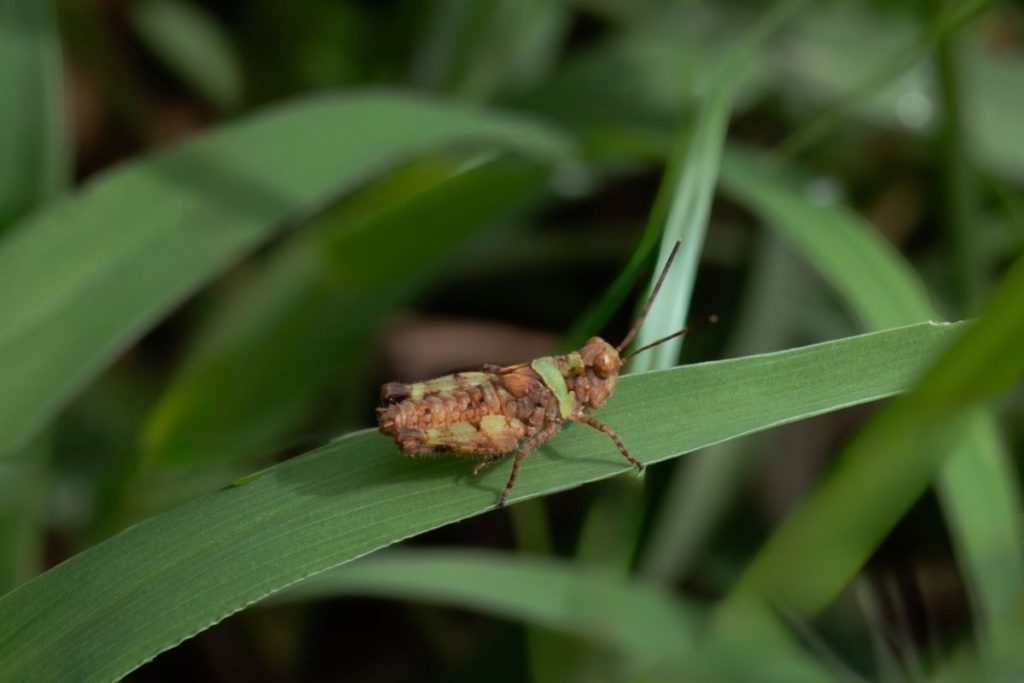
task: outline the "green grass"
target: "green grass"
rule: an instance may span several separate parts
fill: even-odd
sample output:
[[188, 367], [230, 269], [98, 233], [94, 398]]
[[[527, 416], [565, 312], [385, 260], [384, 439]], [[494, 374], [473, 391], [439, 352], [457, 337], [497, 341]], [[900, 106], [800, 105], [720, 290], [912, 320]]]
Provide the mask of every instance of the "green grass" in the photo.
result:
[[[541, 127], [395, 93], [321, 98], [289, 106], [217, 132], [157, 156], [115, 170], [16, 231], [0, 249], [0, 315], [6, 322], [0, 341], [0, 453], [19, 447], [114, 357], [179, 302], [284, 227], [284, 223], [315, 212], [351, 188], [408, 157], [458, 142], [489, 141], [552, 158], [568, 153], [566, 140]], [[407, 117], [416, 117], [419, 126], [406, 126]], [[87, 305], [94, 300], [106, 302], [101, 309]]]
[[[292, 680], [334, 671], [316, 643], [344, 642], [351, 671], [372, 671], [378, 611], [403, 652], [396, 671], [470, 681], [523, 672], [531, 681], [638, 680], [666, 681], [1017, 680], [1024, 623], [1024, 531], [1020, 496], [1024, 152], [1018, 132], [1024, 78], [1018, 7], [988, 0], [909, 7], [891, 3], [779, 3], [539, 2], [336, 3], [320, 0], [229, 8], [217, 0], [155, 0], [99, 10], [85, 3], [0, 2], [0, 93], [17, 107], [0, 107], [0, 680], [110, 680], [132, 673], [154, 681], [212, 656]], [[600, 414], [651, 469], [637, 478], [603, 435], [572, 425], [527, 460], [509, 512], [494, 512], [508, 464], [472, 478], [466, 458], [407, 459], [371, 428], [377, 385], [494, 361], [485, 347], [519, 360], [522, 331], [541, 348], [573, 347], [592, 334], [618, 339], [677, 239], [683, 250], [637, 343], [673, 332], [697, 311], [717, 312], [723, 323], [639, 357]], [[808, 419], [871, 402], [878, 410]], [[495, 617], [469, 622], [447, 606]], [[353, 596], [397, 601], [384, 611]]]
[[[253, 602], [309, 576], [418, 533], [494, 509], [506, 472], [497, 467], [475, 480], [469, 474], [470, 464], [453, 457], [411, 462], [399, 456], [394, 444], [373, 431], [358, 432], [220, 491], [151, 518], [82, 553], [0, 600], [0, 648], [5, 652], [0, 677], [17, 679], [30, 674], [47, 679], [101, 680], [124, 675], [162, 651]], [[935, 357], [958, 334], [962, 325], [921, 325], [762, 356], [689, 366], [627, 377], [601, 416], [616, 428], [642, 462], [650, 464], [724, 440], [827, 411], [888, 396], [908, 388]], [[620, 474], [629, 468], [602, 435], [570, 427], [528, 462], [510, 501], [522, 500]], [[92, 644], [87, 650], [79, 647], [84, 637]]]

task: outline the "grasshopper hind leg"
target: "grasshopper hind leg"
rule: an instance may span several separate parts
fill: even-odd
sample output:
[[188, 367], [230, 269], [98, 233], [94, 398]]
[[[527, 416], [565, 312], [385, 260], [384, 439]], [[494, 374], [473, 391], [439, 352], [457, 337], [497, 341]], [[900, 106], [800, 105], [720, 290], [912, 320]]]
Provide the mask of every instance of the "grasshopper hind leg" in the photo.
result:
[[590, 416], [581, 414], [573, 417], [574, 420], [587, 425], [605, 434], [611, 438], [620, 452], [625, 458], [628, 461], [642, 473], [644, 470], [644, 465], [634, 457], [616, 432], [608, 425]]
[[500, 498], [499, 506], [503, 508], [506, 504], [511, 491], [517, 481], [522, 463], [526, 456], [556, 434], [562, 425], [560, 421], [552, 421], [542, 429], [531, 436], [522, 444], [516, 452], [511, 473], [505, 489]]

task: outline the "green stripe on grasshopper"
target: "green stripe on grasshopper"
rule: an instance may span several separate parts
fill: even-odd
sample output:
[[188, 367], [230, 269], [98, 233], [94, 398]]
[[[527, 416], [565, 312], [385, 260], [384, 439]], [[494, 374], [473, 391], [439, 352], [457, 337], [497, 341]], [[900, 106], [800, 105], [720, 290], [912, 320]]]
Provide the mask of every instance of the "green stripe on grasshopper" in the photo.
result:
[[501, 415], [487, 415], [482, 418], [478, 427], [470, 422], [459, 422], [444, 426], [426, 429], [425, 433], [427, 445], [457, 452], [476, 454], [502, 454], [512, 451], [525, 434], [525, 427], [519, 420]]
[[449, 393], [457, 389], [477, 386], [490, 380], [490, 374], [482, 372], [462, 372], [408, 385], [410, 389], [409, 399], [419, 400], [429, 395], [441, 393]]
[[555, 357], [542, 357], [531, 362], [531, 367], [540, 377], [544, 383], [552, 392], [558, 401], [560, 416], [564, 419], [568, 418], [574, 407], [574, 398], [568, 389], [565, 379], [566, 374], [581, 372], [584, 366], [580, 356], [576, 351], [563, 356]]

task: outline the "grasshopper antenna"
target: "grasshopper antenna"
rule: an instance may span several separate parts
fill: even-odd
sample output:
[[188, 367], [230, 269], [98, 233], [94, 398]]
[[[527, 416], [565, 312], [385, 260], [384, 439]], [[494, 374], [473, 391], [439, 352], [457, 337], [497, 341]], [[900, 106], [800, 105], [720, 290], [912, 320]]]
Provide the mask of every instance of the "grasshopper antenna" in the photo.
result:
[[676, 332], [661, 338], [653, 342], [634, 350], [622, 357], [621, 361], [624, 364], [631, 358], [644, 351], [659, 345], [671, 339], [687, 334], [694, 329], [698, 329], [705, 324], [714, 324], [718, 322], [718, 315], [712, 315], [707, 318], [705, 323], [688, 326]]
[[665, 280], [671, 266], [681, 246], [681, 240], [676, 242], [654, 287], [650, 296], [641, 311], [637, 319], [621, 343], [616, 348], [616, 352], [621, 353], [633, 340], [644, 322], [649, 311]]

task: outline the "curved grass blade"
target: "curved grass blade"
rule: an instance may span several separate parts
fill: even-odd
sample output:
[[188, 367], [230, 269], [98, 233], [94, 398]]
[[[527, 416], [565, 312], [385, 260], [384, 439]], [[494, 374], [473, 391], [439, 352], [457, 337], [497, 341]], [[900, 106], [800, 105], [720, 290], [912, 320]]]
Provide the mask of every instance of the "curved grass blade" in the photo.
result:
[[[307, 577], [413, 535], [493, 509], [507, 474], [501, 467], [472, 479], [465, 463], [455, 457], [410, 461], [399, 456], [392, 441], [366, 430], [347, 436], [305, 455], [253, 475], [228, 488], [142, 522], [72, 558], [0, 599], [0, 680], [105, 680], [121, 677], [152, 657], [246, 606]], [[924, 324], [772, 354], [689, 366], [625, 377], [602, 413], [630, 444], [639, 459], [649, 464], [741, 435], [832, 410], [892, 395], [909, 387], [936, 355], [960, 334], [963, 324]], [[522, 500], [620, 474], [628, 469], [596, 432], [569, 428], [553, 440], [525, 469], [513, 497]]]
[[0, 460], [0, 557], [0, 596], [39, 573], [42, 567], [46, 534], [45, 524], [47, 496], [50, 485], [50, 457], [53, 451], [52, 440], [41, 434], [31, 444]]
[[776, 149], [777, 155], [790, 158], [801, 154], [831, 131], [857, 106], [871, 95], [890, 83], [916, 64], [931, 55], [934, 47], [995, 4], [995, 0], [969, 0], [961, 3], [949, 3], [935, 15], [931, 23], [919, 38], [896, 54], [860, 82], [780, 143]]
[[367, 595], [404, 600], [417, 599], [495, 614], [570, 633], [601, 642], [648, 662], [690, 649], [699, 634], [700, 614], [676, 601], [674, 597], [652, 585], [628, 580], [619, 574], [550, 558], [540, 558], [495, 552], [455, 550], [395, 550], [385, 552], [315, 576], [282, 593], [274, 602], [321, 598], [325, 596]]
[[384, 314], [407, 301], [438, 273], [446, 259], [473, 234], [521, 209], [544, 192], [550, 170], [537, 164], [508, 159], [472, 164], [431, 160], [433, 169], [415, 168], [386, 181], [385, 197], [370, 198], [324, 216], [271, 257], [256, 275], [212, 312], [212, 324], [197, 341], [189, 362], [168, 386], [147, 422], [143, 438], [147, 462], [156, 463], [245, 456], [265, 452], [267, 447], [295, 434], [300, 422], [332, 383], [341, 382], [350, 362], [360, 363], [373, 330]]
[[[684, 578], [700, 557], [715, 527], [735, 500], [735, 494], [751, 455], [753, 438], [737, 439], [710, 447], [680, 462], [670, 476], [661, 507], [654, 519], [637, 568], [643, 576], [659, 582], [670, 583]], [[798, 304], [793, 300], [793, 293], [801, 291], [807, 280], [806, 270], [788, 245], [768, 234], [760, 241], [744, 293], [736, 327], [724, 357], [737, 357], [786, 347], [792, 322], [795, 318]]]
[[[673, 249], [679, 244], [679, 253], [638, 334], [633, 348], [639, 348], [679, 330], [687, 319], [708, 223], [718, 170], [734, 100], [758, 50], [775, 31], [803, 5], [803, 1], [782, 0], [776, 3], [729, 52], [722, 65], [708, 79], [708, 91], [692, 130], [681, 124], [676, 132], [677, 140], [641, 242], [626, 267], [595, 311], [608, 310], [608, 304], [625, 289], [638, 266], [643, 263], [660, 235], [661, 248], [648, 292], [652, 291]], [[591, 530], [614, 510], [623, 519], [642, 519], [642, 488], [631, 487], [596, 500], [585, 522], [578, 551], [582, 556], [606, 554], [601, 548], [610, 537]], [[661, 369], [677, 365], [683, 338], [675, 338], [639, 355], [629, 364], [630, 371]], [[619, 534], [630, 534], [607, 544], [618, 545], [622, 555], [611, 564], [629, 565], [633, 558], [640, 527], [618, 529]], [[589, 316], [580, 323], [589, 324]]]
[[757, 213], [767, 225], [793, 244], [836, 290], [865, 328], [875, 330], [919, 322], [939, 317], [929, 300], [926, 290], [909, 265], [892, 245], [879, 238], [859, 215], [839, 205], [816, 205], [797, 190], [794, 183], [780, 178], [781, 170], [768, 159], [735, 147], [729, 150], [723, 162], [722, 186], [727, 193]]
[[[666, 278], [662, 295], [654, 301], [649, 314], [649, 323], [644, 325], [637, 336], [636, 347], [641, 347], [682, 328], [686, 320], [707, 224], [733, 102], [748, 68], [762, 44], [805, 4], [805, 0], [780, 0], [755, 26], [729, 54], [719, 73], [711, 78], [707, 99], [695, 123], [686, 154], [673, 156], [680, 161], [678, 172], [674, 161], [666, 177], [666, 185], [670, 192], [655, 272], [659, 274], [678, 240], [684, 244], [676, 263]], [[677, 363], [683, 340], [677, 337], [635, 358], [631, 366], [634, 371], [671, 367]], [[687, 139], [682, 137], [680, 145]]]
[[[1024, 313], [1019, 305], [1024, 295], [1024, 256], [1018, 260], [985, 308], [982, 317], [943, 355], [910, 394], [889, 404], [846, 450], [833, 474], [787, 519], [754, 560], [722, 607], [717, 624], [724, 634], [755, 621], [767, 639], [778, 633], [778, 626], [765, 613], [768, 607], [780, 607], [801, 616], [812, 616], [825, 608], [859, 569], [893, 525], [918, 498], [962, 439], [971, 439], [971, 425], [983, 402], [1009, 389], [1024, 372]], [[995, 611], [986, 616], [996, 654], [1014, 653], [1019, 600], [1000, 605], [985, 605]], [[998, 580], [1000, 591], [1010, 596], [1021, 587], [1010, 586], [1000, 567], [982, 576]], [[1010, 516], [1012, 512], [1000, 508], [998, 517]], [[1013, 549], [1020, 563], [1019, 545]], [[793, 571], [794, 562], [799, 563], [800, 571]]]
[[0, 108], [0, 234], [24, 214], [54, 200], [70, 180], [71, 168], [66, 134], [60, 49], [51, 0], [7, 0], [0, 5], [0, 90], [8, 103]]
[[[626, 298], [661, 239], [661, 249], [654, 273], [656, 278], [677, 240], [684, 243], [679, 257], [650, 313], [650, 324], [644, 326], [635, 342], [636, 348], [681, 328], [686, 318], [704, 238], [721, 155], [734, 100], [762, 44], [804, 4], [804, 0], [780, 0], [768, 11], [725, 57], [722, 64], [706, 80], [707, 93], [693, 126], [678, 126], [673, 148], [655, 203], [640, 241], [626, 265], [597, 304], [576, 322], [567, 334], [567, 345], [575, 348], [588, 336], [597, 333]], [[632, 371], [641, 371], [672, 366], [677, 362], [682, 341], [674, 340], [638, 357], [629, 365]]]
[[225, 110], [232, 109], [240, 103], [243, 89], [241, 67], [226, 33], [212, 16], [191, 1], [181, 0], [143, 0], [131, 6], [130, 17], [136, 31], [149, 49], [183, 80], [214, 105]]
[[[700, 640], [703, 613], [656, 585], [628, 578], [619, 574], [560, 560], [496, 552], [444, 549], [387, 551], [312, 577], [270, 599], [271, 604], [329, 597], [364, 596], [420, 601], [478, 611], [508, 619], [520, 620], [604, 645], [629, 658], [626, 667], [613, 669], [616, 678], [640, 677], [644, 680], [720, 680], [758, 682], [835, 681], [818, 664], [794, 651], [765, 650], [754, 645], [739, 662], [729, 644], [710, 651]], [[565, 676], [609, 675], [607, 662], [601, 670], [568, 669]], [[755, 649], [762, 658], [748, 656]], [[579, 641], [567, 638], [570, 645]]]
[[[754, 156], [736, 149], [729, 152], [723, 165], [723, 187], [749, 206], [782, 236], [792, 241], [838, 292], [867, 329], [878, 329], [938, 317], [920, 281], [893, 247], [878, 237], [859, 216], [838, 206], [818, 206], [811, 203], [780, 177], [778, 171]], [[1006, 605], [1024, 601], [1024, 558], [1019, 549], [1024, 536], [1022, 508], [1012, 461], [1004, 446], [993, 416], [977, 410], [967, 421], [961, 433], [938, 448], [949, 455], [937, 481], [940, 498], [956, 544], [957, 553], [983, 631], [990, 637], [1002, 631]], [[890, 470], [886, 463], [878, 461], [875, 477], [892, 483], [901, 471], [915, 482], [920, 473], [910, 470]], [[832, 577], [838, 581], [851, 572], [848, 568]], [[874, 547], [861, 550], [868, 554]], [[808, 539], [808, 548], [816, 542]]]
[[200, 137], [180, 147], [115, 169], [92, 182], [71, 199], [18, 227], [0, 246], [0, 378], [0, 454], [23, 443], [121, 351], [181, 301], [292, 220], [305, 216], [400, 160], [457, 142], [516, 149], [546, 160], [566, 157], [567, 142], [550, 130], [522, 120], [395, 94], [375, 94], [323, 97], [276, 109]]
[[[0, 234], [28, 213], [39, 210], [57, 198], [71, 179], [71, 157], [65, 119], [61, 54], [55, 13], [50, 0], [9, 0], [0, 4], [0, 91], [7, 98], [7, 104], [0, 107]], [[42, 564], [46, 519], [45, 508], [50, 482], [50, 455], [53, 449], [49, 438], [42, 436], [0, 460], [0, 595], [37, 574]]]

